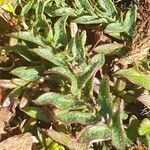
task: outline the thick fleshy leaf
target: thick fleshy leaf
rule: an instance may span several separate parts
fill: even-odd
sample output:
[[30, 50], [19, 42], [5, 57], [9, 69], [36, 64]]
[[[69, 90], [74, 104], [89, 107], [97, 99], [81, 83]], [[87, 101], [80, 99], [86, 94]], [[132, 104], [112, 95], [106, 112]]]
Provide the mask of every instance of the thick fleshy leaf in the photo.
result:
[[60, 66], [66, 65], [66, 61], [64, 60], [66, 60], [66, 56], [65, 55], [61, 55], [61, 58], [60, 55], [57, 54], [57, 55], [52, 52], [52, 48], [48, 47], [50, 48], [47, 48], [43, 49], [45, 48], [40, 48], [30, 49], [30, 51], [45, 59], [54, 64]]
[[119, 71], [115, 73], [115, 75], [126, 78], [128, 80], [133, 83], [143, 87], [148, 90], [150, 90], [150, 76], [145, 74], [141, 72], [140, 72], [134, 68], [128, 68], [130, 69], [125, 69], [119, 70]]
[[97, 24], [104, 23], [108, 23], [108, 21], [104, 18], [99, 18], [96, 16], [91, 16], [87, 15], [86, 17], [85, 15], [80, 17], [79, 17], [74, 20], [74, 22], [81, 24]]
[[59, 132], [54, 131], [56, 130], [49, 129], [51, 130], [45, 130], [45, 132], [50, 138], [59, 143], [66, 146], [67, 147], [71, 150], [84, 150], [86, 149], [86, 145], [78, 142], [77, 143], [76, 139], [75, 139], [67, 134]]
[[46, 1], [37, 1], [36, 4], [36, 9], [35, 13], [37, 13], [35, 15], [36, 17], [34, 22], [32, 26], [34, 30], [39, 31], [40, 29], [44, 29], [48, 27], [49, 25], [47, 24], [49, 24], [48, 20], [45, 15], [44, 12], [46, 6], [49, 2], [49, 0], [44, 0]]
[[57, 16], [65, 16], [66, 15], [71, 16], [75, 16], [75, 10], [73, 8], [69, 7], [62, 7], [57, 9], [51, 10], [50, 9], [52, 8], [48, 7], [46, 9], [46, 13], [50, 16], [54, 17]]
[[31, 1], [28, 1], [26, 5], [23, 7], [20, 15], [23, 17], [25, 17], [28, 13], [32, 6], [34, 2], [34, 0], [29, 0]]
[[98, 54], [96, 55], [92, 58], [88, 64], [88, 65], [84, 70], [84, 72], [78, 75], [76, 79], [77, 80], [72, 80], [72, 84], [71, 89], [72, 94], [75, 95], [79, 94], [79, 93], [81, 90], [82, 89], [86, 86], [85, 85], [88, 81], [92, 77], [99, 67], [102, 67], [105, 61], [104, 55], [102, 54]]
[[134, 7], [130, 8], [125, 17], [125, 20], [122, 22], [117, 22], [108, 24], [105, 30], [107, 33], [120, 33], [124, 32], [128, 35], [132, 37], [134, 34], [134, 27], [136, 23], [137, 14], [137, 10], [136, 6], [132, 6]]
[[112, 120], [113, 124], [112, 125], [112, 142], [113, 146], [115, 146], [117, 150], [124, 150], [125, 148], [125, 139], [124, 134], [125, 136], [124, 132], [122, 120], [123, 116], [122, 117], [123, 113], [123, 100], [122, 102], [121, 100], [120, 105], [118, 109], [114, 114]]
[[58, 20], [56, 22], [54, 25], [54, 31], [53, 44], [55, 45], [62, 44], [64, 47], [67, 43], [68, 39], [67, 38], [66, 27], [66, 23], [68, 16], [64, 16], [62, 17]]
[[69, 69], [64, 67], [53, 67], [50, 71], [50, 73], [54, 73], [60, 75], [69, 79], [72, 79], [74, 77], [73, 73], [71, 73]]
[[106, 116], [106, 114], [109, 114], [110, 118], [112, 115], [112, 110], [113, 112], [112, 108], [113, 110], [112, 104], [112, 100], [110, 94], [109, 78], [110, 77], [106, 76], [100, 81], [100, 89], [98, 99], [101, 107], [101, 111], [102, 115]]
[[40, 46], [46, 46], [44, 42], [43, 36], [42, 38], [40, 35], [35, 36], [31, 31], [21, 31], [19, 32], [11, 33], [11, 35], [12, 37], [27, 41], [34, 43]]
[[34, 67], [18, 67], [20, 68], [13, 69], [10, 73], [21, 78], [22, 79], [29, 81], [33, 81], [39, 79], [39, 75], [38, 68]]
[[144, 119], [143, 119], [138, 130], [140, 135], [142, 136], [148, 134], [150, 134], [150, 119], [146, 118]]
[[22, 111], [31, 117], [35, 119], [40, 120], [47, 122], [49, 121], [47, 114], [40, 108], [36, 107], [32, 107], [28, 106], [26, 108], [25, 106], [22, 110]]
[[110, 44], [104, 44], [99, 46], [94, 49], [94, 51], [98, 53], [109, 54], [118, 54], [118, 52], [119, 54], [118, 49], [120, 49], [124, 47], [124, 44], [112, 43], [108, 43]]
[[81, 6], [90, 13], [90, 14], [95, 15], [94, 9], [88, 0], [76, 0], [75, 3], [79, 4], [77, 5], [81, 7]]
[[118, 33], [125, 32], [125, 28], [123, 23], [117, 22], [113, 23], [108, 24], [105, 30], [106, 33]]
[[108, 127], [108, 126], [104, 124], [100, 124], [100, 125], [91, 126], [86, 128], [86, 130], [82, 131], [81, 130], [81, 134], [78, 140], [79, 142], [88, 143], [101, 141], [105, 141], [111, 139], [111, 131]]
[[36, 61], [35, 57], [36, 58], [29, 50], [29, 47], [25, 45], [21, 44], [17, 44], [17, 45], [9, 47], [6, 48], [11, 50], [9, 51], [14, 51], [15, 52], [25, 59], [26, 60], [30, 62]]
[[130, 144], [134, 144], [134, 143], [138, 137], [138, 133], [139, 121], [135, 116], [131, 116], [129, 121], [129, 125], [127, 129], [126, 128], [127, 142], [130, 146]]
[[49, 93], [45, 93], [39, 96], [34, 102], [39, 105], [53, 105], [60, 109], [68, 109], [74, 106], [74, 102], [73, 99], [69, 98], [66, 96], [58, 93], [50, 92]]
[[115, 16], [117, 13], [117, 11], [113, 2], [111, 1], [113, 0], [98, 0], [98, 4], [110, 15], [112, 16], [110, 17], [115, 17]]
[[63, 122], [70, 123], [68, 124], [72, 123], [75, 123], [88, 124], [94, 123], [96, 120], [96, 118], [94, 114], [92, 113], [88, 113], [76, 111], [72, 111], [68, 112], [58, 112], [60, 113], [56, 114], [56, 117], [59, 118], [57, 119]]
[[136, 24], [137, 14], [137, 8], [135, 4], [133, 7], [129, 9], [127, 13], [124, 21], [124, 25], [126, 32], [129, 36], [134, 36], [135, 32], [134, 34], [135, 30], [134, 28]]
[[[84, 61], [85, 57], [85, 50], [86, 52], [85, 48], [86, 49], [84, 44], [85, 44], [86, 33], [84, 32], [83, 31], [80, 37], [77, 36], [77, 35], [73, 38], [71, 40], [68, 46], [68, 49], [71, 50], [73, 56], [71, 57], [73, 57], [73, 61], [75, 62], [77, 66], [81, 65]], [[81, 39], [84, 38], [84, 40]]]

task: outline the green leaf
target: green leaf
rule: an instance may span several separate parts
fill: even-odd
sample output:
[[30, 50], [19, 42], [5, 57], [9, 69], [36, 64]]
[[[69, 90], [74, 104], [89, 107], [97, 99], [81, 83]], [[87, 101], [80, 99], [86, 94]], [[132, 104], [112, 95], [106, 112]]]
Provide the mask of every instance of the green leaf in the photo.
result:
[[109, 114], [110, 118], [112, 115], [112, 100], [110, 94], [109, 78], [108, 76], [107, 76], [105, 76], [100, 82], [100, 89], [98, 97], [99, 102], [101, 107], [101, 111], [102, 115], [106, 116], [106, 114]]
[[74, 102], [73, 99], [69, 98], [66, 96], [58, 93], [50, 92], [49, 93], [45, 93], [39, 96], [34, 102], [39, 105], [53, 105], [60, 109], [68, 109], [74, 106]]
[[38, 68], [36, 67], [20, 67], [13, 69], [10, 73], [21, 78], [22, 79], [29, 81], [33, 81], [39, 79], [40, 76], [39, 75]]
[[16, 52], [18, 54], [26, 60], [30, 62], [36, 61], [35, 60], [35, 55], [34, 57], [30, 51], [29, 52], [29, 47], [25, 45], [21, 44], [17, 44], [17, 45], [9, 47], [8, 48], [12, 51]]
[[97, 16], [83, 15], [85, 16], [81, 16], [75, 19], [74, 22], [81, 24], [97, 24], [104, 23], [108, 23], [108, 21], [104, 18], [98, 18]]
[[124, 21], [124, 25], [126, 32], [129, 36], [133, 37], [135, 33], [135, 28], [137, 16], [137, 8], [135, 4], [134, 7], [130, 8], [127, 13]]
[[71, 150], [84, 150], [86, 149], [86, 145], [78, 142], [72, 137], [67, 134], [59, 132], [54, 131], [56, 130], [49, 129], [51, 130], [46, 130], [45, 132], [50, 138], [59, 143], [63, 145], [64, 145]]
[[148, 134], [150, 134], [150, 119], [146, 118], [144, 119], [143, 119], [138, 130], [139, 134], [142, 136]]
[[29, 0], [27, 3], [22, 9], [20, 16], [22, 16], [24, 19], [25, 17], [28, 13], [32, 6], [34, 2], [34, 0]]
[[19, 98], [22, 94], [25, 88], [25, 86], [18, 86], [18, 87], [12, 90], [8, 95], [8, 97], [12, 100], [18, 100]]
[[62, 7], [57, 9], [51, 10], [50, 9], [52, 8], [48, 7], [45, 12], [50, 16], [54, 17], [57, 16], [66, 16], [64, 15], [72, 16], [76, 16], [75, 13], [75, 9], [74, 9], [70, 7]]
[[111, 43], [107, 44], [103, 44], [99, 46], [98, 46], [93, 50], [98, 53], [109, 54], [117, 54], [118, 53], [118, 49], [120, 49], [124, 47], [124, 44], [114, 43]]
[[70, 42], [68, 46], [68, 49], [71, 50], [73, 57], [73, 59], [76, 65], [78, 66], [82, 64], [84, 62], [85, 58], [85, 51], [86, 51], [84, 46], [85, 42], [84, 39], [82, 42], [82, 36], [78, 37], [77, 34]]
[[12, 37], [27, 41], [29, 41], [29, 42], [37, 44], [37, 45], [45, 47], [47, 45], [45, 45], [43, 37], [42, 37], [39, 35], [35, 36], [31, 31], [19, 31], [21, 32], [17, 32], [11, 33], [11, 35]]
[[73, 78], [74, 77], [73, 73], [71, 73], [69, 69], [64, 67], [53, 67], [50, 71], [50, 72], [60, 75], [69, 79]]
[[65, 62], [66, 56], [65, 55], [61, 55], [61, 58], [60, 55], [56, 54], [54, 54], [51, 47], [47, 47], [49, 48], [40, 48], [30, 49], [31, 52], [35, 53], [41, 57], [56, 65], [61, 66], [67, 65], [66, 64], [66, 60]]
[[130, 146], [130, 144], [134, 144], [134, 143], [138, 137], [138, 133], [139, 121], [135, 116], [131, 116], [129, 121], [129, 125], [127, 129], [126, 128], [127, 142]]
[[32, 29], [36, 31], [39, 31], [41, 29], [46, 29], [44, 28], [49, 27], [49, 21], [48, 23], [49, 19], [47, 19], [44, 13], [45, 8], [49, 2], [51, 0], [44, 0], [46, 1], [41, 2], [43, 1], [37, 1], [35, 10], [36, 14], [35, 13], [36, 18], [32, 26]]
[[122, 120], [123, 116], [122, 117], [123, 113], [123, 107], [122, 109], [123, 105], [123, 101], [121, 101], [121, 103], [118, 109], [114, 114], [112, 120], [113, 124], [112, 125], [112, 142], [113, 146], [115, 146], [117, 150], [124, 150], [125, 148], [125, 139], [124, 134], [125, 136], [124, 132]]
[[80, 5], [81, 6], [90, 13], [90, 14], [95, 15], [94, 9], [90, 3], [89, 0], [77, 0], [74, 2], [78, 4], [78, 7]]
[[22, 108], [24, 109], [20, 109], [25, 113], [31, 117], [35, 119], [40, 120], [47, 122], [49, 122], [49, 119], [46, 113], [41, 109], [37, 107], [33, 107], [27, 106], [27, 107]]
[[68, 112], [60, 112], [57, 114], [56, 115], [57, 119], [63, 122], [71, 124], [69, 123], [74, 123], [89, 124], [94, 123], [96, 120], [96, 118], [94, 114], [92, 113], [88, 113], [76, 111], [72, 111]]
[[119, 71], [115, 73], [115, 75], [126, 78], [127, 79], [131, 82], [138, 85], [143, 87], [148, 90], [150, 90], [150, 76], [145, 74], [141, 72], [140, 72], [134, 68], [128, 68], [130, 69], [125, 69], [119, 70]]
[[81, 135], [79, 137], [78, 141], [82, 142], [82, 143], [86, 142], [87, 143], [92, 142], [105, 141], [111, 139], [111, 130], [106, 126], [108, 125], [102, 124], [98, 125], [92, 126], [86, 128], [86, 130], [82, 131], [81, 130]]
[[11, 81], [12, 83], [18, 86], [23, 86], [27, 84], [28, 83], [30, 82], [23, 79], [17, 78], [12, 78]]
[[111, 0], [98, 0], [98, 3], [101, 7], [102, 8], [106, 11], [107, 14], [111, 15], [111, 17], [115, 17], [117, 13], [117, 11], [114, 4]]
[[102, 54], [98, 54], [94, 56], [89, 62], [87, 67], [85, 68], [83, 73], [79, 74], [76, 78], [76, 80], [72, 80], [72, 82], [71, 91], [73, 95], [78, 95], [81, 90], [82, 89], [86, 86], [85, 85], [92, 76], [93, 78], [94, 73], [96, 72], [98, 68], [102, 67], [105, 61], [104, 55]]
[[107, 34], [108, 33], [122, 33], [124, 32], [128, 35], [132, 37], [133, 35], [134, 37], [134, 30], [136, 22], [137, 14], [137, 10], [136, 6], [135, 6], [131, 8], [127, 13], [125, 17], [125, 18], [124, 22], [117, 22], [108, 24], [105, 30]]
[[54, 31], [53, 44], [56, 45], [60, 44], [64, 46], [66, 45], [68, 41], [67, 37], [66, 28], [65, 30], [68, 16], [64, 16], [62, 17], [56, 21], [56, 23], [54, 25]]
[[126, 30], [123, 23], [117, 22], [113, 23], [108, 24], [105, 30], [105, 32], [109, 34], [110, 33], [121, 33], [126, 31]]

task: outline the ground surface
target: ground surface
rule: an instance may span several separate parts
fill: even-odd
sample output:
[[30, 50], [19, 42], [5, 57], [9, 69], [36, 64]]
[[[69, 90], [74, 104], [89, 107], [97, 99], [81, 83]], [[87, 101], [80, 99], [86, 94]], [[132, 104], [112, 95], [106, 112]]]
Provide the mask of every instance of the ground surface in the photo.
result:
[[122, 0], [75, 0], [71, 1], [67, 0], [16, 0], [10, 1], [4, 0], [0, 0], [0, 150], [71, 150], [107, 150], [111, 149], [124, 150], [145, 150], [150, 149], [150, 63], [149, 55], [150, 43], [150, 4], [149, 0], [142, 1]]

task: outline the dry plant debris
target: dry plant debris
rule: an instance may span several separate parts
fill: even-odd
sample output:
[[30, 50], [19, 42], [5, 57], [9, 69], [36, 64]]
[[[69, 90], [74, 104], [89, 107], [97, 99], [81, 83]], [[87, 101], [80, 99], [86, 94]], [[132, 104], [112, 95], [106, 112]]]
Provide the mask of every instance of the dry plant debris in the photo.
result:
[[145, 150], [150, 149], [150, 43], [150, 0], [46, 0], [0, 0], [0, 150], [102, 150], [106, 149], [127, 150]]

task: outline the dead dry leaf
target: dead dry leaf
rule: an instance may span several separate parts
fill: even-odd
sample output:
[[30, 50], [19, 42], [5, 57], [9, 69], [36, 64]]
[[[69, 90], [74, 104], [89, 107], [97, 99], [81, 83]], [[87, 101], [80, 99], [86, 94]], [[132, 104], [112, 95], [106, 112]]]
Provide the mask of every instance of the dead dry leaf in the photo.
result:
[[7, 132], [3, 129], [6, 127], [6, 125], [9, 121], [13, 114], [7, 109], [9, 108], [0, 108], [0, 134], [3, 134]]
[[5, 140], [0, 143], [0, 150], [32, 150], [32, 148], [34, 141], [34, 135], [33, 137], [31, 133], [26, 133], [24, 134], [16, 135]]

